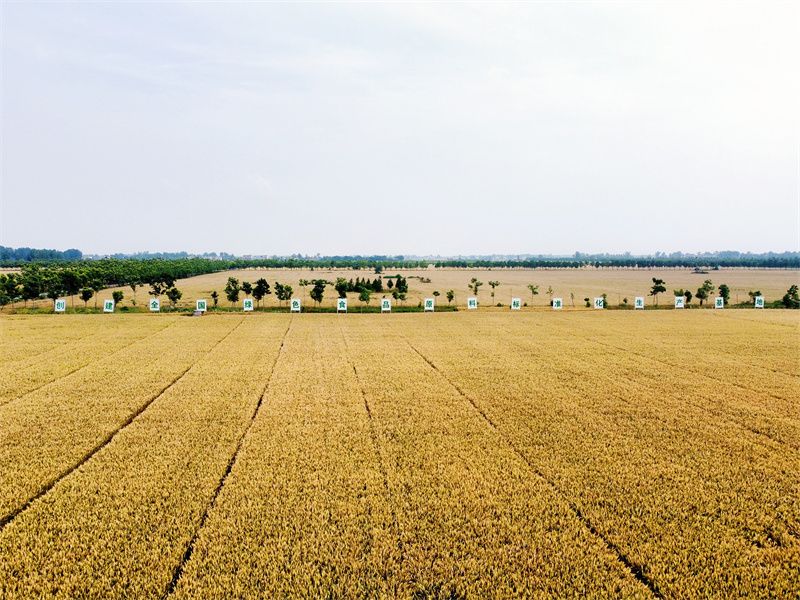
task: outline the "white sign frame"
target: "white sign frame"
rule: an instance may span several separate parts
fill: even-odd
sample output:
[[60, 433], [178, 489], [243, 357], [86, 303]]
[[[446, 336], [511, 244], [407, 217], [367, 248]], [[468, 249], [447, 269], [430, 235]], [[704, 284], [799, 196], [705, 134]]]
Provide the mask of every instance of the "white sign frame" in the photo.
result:
[[717, 309], [723, 309], [724, 307], [724, 298], [722, 297], [716, 297], [715, 299], [715, 303], [714, 308]]
[[563, 299], [561, 298], [553, 298], [553, 302], [552, 307], [555, 310], [561, 310], [563, 307]]
[[292, 298], [290, 301], [290, 312], [301, 312], [301, 300], [298, 298]]
[[104, 299], [103, 312], [106, 313], [113, 313], [114, 311], [114, 300], [112, 299], [106, 299], [105, 301]]
[[514, 310], [519, 310], [521, 309], [521, 305], [522, 303], [520, 298], [512, 298], [511, 301], [511, 309]]
[[381, 301], [381, 312], [391, 312], [391, 300], [387, 298], [383, 298]]
[[149, 308], [151, 312], [160, 312], [160, 299], [154, 298], [149, 301]]
[[348, 309], [347, 304], [347, 298], [338, 298], [337, 301], [337, 313], [342, 311], [346, 313]]
[[424, 312], [428, 312], [429, 311], [434, 312], [435, 308], [435, 299], [433, 298], [426, 298], [425, 297], [423, 307], [424, 305]]
[[634, 304], [634, 310], [639, 309], [644, 309], [645, 307], [645, 298], [643, 297], [635, 297]]
[[754, 308], [759, 308], [763, 309], [765, 306], [765, 297], [763, 296], [756, 296], [754, 300]]
[[685, 297], [681, 296], [675, 296], [675, 309], [681, 309], [685, 308]]
[[249, 298], [245, 298], [243, 301], [243, 311], [246, 312], [250, 312], [254, 310], [253, 299]]
[[595, 298], [594, 299], [594, 309], [605, 309], [603, 299], [602, 297], [597, 297]]
[[477, 309], [478, 307], [478, 301], [476, 297], [468, 297], [467, 300], [467, 308], [468, 310]]
[[206, 312], [207, 310], [207, 301], [204, 299], [197, 299], [196, 302], [196, 310], [202, 312]]
[[57, 298], [56, 300], [55, 298], [54, 308], [54, 312], [58, 313], [59, 312], [65, 312], [66, 308], [66, 299]]

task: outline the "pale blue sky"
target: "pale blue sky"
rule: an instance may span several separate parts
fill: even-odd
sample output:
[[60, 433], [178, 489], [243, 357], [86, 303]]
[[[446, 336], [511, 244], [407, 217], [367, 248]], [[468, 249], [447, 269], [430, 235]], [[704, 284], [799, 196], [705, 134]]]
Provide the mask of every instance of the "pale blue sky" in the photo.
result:
[[225, 251], [240, 254], [445, 254], [702, 251], [733, 249], [753, 252], [800, 250], [799, 166], [800, 162], [800, 5], [796, 2], [700, 2], [383, 3], [149, 2], [3, 2], [2, 7], [2, 246], [76, 247], [88, 253], [151, 251]]

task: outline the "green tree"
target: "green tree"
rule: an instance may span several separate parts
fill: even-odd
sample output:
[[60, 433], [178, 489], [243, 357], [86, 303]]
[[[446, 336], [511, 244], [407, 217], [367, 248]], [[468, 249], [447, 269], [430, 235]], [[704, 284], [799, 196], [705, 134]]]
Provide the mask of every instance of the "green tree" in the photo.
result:
[[250, 296], [251, 295], [253, 291], [253, 287], [251, 283], [247, 282], [243, 282], [241, 285], [241, 291], [245, 294], [246, 298]]
[[532, 284], [528, 284], [527, 287], [531, 292], [532, 296], [532, 302], [533, 304], [534, 296], [538, 294], [538, 290], [539, 286], [537, 285]]
[[89, 287], [84, 287], [80, 292], [80, 296], [82, 300], [83, 300], [85, 304], [85, 308], [87, 307], [87, 303], [92, 297], [95, 293], [93, 289]]
[[782, 297], [782, 302], [785, 307], [795, 309], [800, 308], [800, 295], [798, 295], [798, 285], [792, 285], [787, 291], [787, 293]]
[[363, 286], [359, 295], [359, 299], [362, 303], [362, 308], [364, 304], [368, 305], [370, 301], [370, 297], [371, 293], [369, 289], [364, 287]]
[[585, 305], [587, 308], [591, 308], [592, 306], [592, 304], [590, 298], [586, 297], [585, 299], [584, 297]]
[[475, 278], [473, 277], [470, 284], [468, 285], [468, 289], [470, 289], [475, 295], [477, 298], [479, 287], [483, 285], [483, 283], [479, 281]]
[[219, 296], [218, 292], [216, 291], [212, 291], [210, 295], [212, 299], [213, 303], [213, 307], [216, 308], [218, 304]]
[[662, 279], [652, 278], [653, 284], [651, 291], [649, 295], [654, 296], [655, 304], [658, 305], [658, 294], [666, 292], [666, 288], [664, 285], [665, 282]]
[[117, 290], [112, 292], [112, 297], [114, 301], [115, 305], [119, 305], [123, 300], [124, 296], [123, 292], [121, 290]]
[[264, 278], [261, 278], [256, 281], [256, 284], [253, 290], [253, 296], [257, 303], [260, 303], [266, 296], [271, 294], [270, 286]]
[[275, 282], [275, 294], [279, 301], [279, 306], [282, 306], [282, 302], [290, 300], [292, 296], [293, 292], [293, 288], [289, 285], [280, 284], [279, 282]]
[[751, 301], [755, 306], [755, 301], [756, 297], [761, 296], [762, 294], [761, 290], [751, 291], [747, 292], [751, 299]]
[[136, 304], [136, 289], [139, 287], [140, 283], [138, 280], [133, 280], [129, 283], [129, 287], [131, 288], [133, 295], [131, 302], [134, 307]]
[[321, 305], [324, 293], [325, 288], [329, 281], [322, 279], [317, 279], [312, 282], [314, 286], [310, 293], [311, 298], [316, 302], [318, 306]]
[[349, 289], [349, 285], [345, 278], [341, 277], [338, 277], [334, 286], [334, 288], [337, 292], [339, 298], [347, 298], [347, 293]]
[[432, 291], [434, 292], [432, 293], [435, 297], [439, 297], [440, 296], [440, 292], [436, 291]]
[[227, 298], [230, 303], [232, 307], [237, 302], [238, 302], [240, 290], [240, 284], [238, 279], [229, 276], [226, 286], [224, 290]]
[[492, 288], [491, 297], [494, 298], [495, 296], [495, 288], [500, 285], [500, 282], [496, 281], [489, 281], [488, 283], [491, 287]]
[[722, 284], [718, 287], [720, 296], [723, 298], [723, 304], [728, 305], [730, 297], [730, 289], [726, 284]]
[[389, 278], [388, 282], [387, 283], [387, 288], [391, 290], [393, 287], [394, 286], [393, 279]]
[[687, 307], [691, 302], [693, 296], [691, 291], [687, 289], [688, 290], [685, 290], [684, 295], [686, 302]]
[[700, 306], [702, 306], [704, 301], [709, 298], [711, 292], [715, 289], [711, 280], [705, 280], [703, 284], [697, 291], [696, 296], [700, 301]]
[[448, 305], [452, 302], [455, 296], [454, 290], [450, 290], [446, 292], [446, 296], [448, 300]]
[[302, 288], [304, 297], [305, 297], [305, 288], [310, 285], [309, 281], [305, 279], [300, 279], [299, 282], [299, 286]]
[[173, 309], [175, 308], [177, 303], [182, 296], [182, 292], [175, 287], [166, 290], [167, 299], [168, 298], [172, 304]]

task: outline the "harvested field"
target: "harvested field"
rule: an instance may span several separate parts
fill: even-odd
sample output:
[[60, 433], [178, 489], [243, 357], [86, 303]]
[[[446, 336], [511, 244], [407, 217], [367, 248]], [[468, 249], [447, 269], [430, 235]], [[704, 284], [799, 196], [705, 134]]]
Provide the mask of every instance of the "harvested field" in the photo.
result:
[[800, 591], [800, 392], [800, 322], [795, 311], [553, 311], [416, 314], [210, 314], [200, 318], [141, 315], [15, 315], [2, 317], [3, 402], [0, 406], [0, 598], [567, 598], [796, 597]]

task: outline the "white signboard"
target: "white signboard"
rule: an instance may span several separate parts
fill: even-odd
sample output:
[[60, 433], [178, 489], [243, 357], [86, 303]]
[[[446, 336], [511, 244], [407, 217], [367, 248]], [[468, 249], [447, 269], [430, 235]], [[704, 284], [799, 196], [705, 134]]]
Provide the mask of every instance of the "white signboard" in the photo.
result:
[[292, 300], [291, 298], [290, 304], [291, 312], [301, 312], [301, 306], [300, 299], [293, 298]]
[[563, 305], [563, 303], [562, 298], [554, 298], [552, 304], [553, 309], [562, 309]]
[[56, 299], [55, 302], [55, 312], [65, 312], [66, 306], [66, 300], [64, 299]]
[[154, 311], [156, 312], [160, 311], [160, 300], [154, 298], [149, 301], [149, 307], [150, 311]]
[[254, 309], [253, 299], [246, 298], [243, 302], [243, 311], [253, 311]]
[[391, 312], [391, 303], [390, 299], [387, 298], [383, 298], [381, 302], [381, 311], [384, 312]]
[[521, 306], [521, 300], [518, 298], [512, 298], [511, 301], [511, 309], [514, 310], [520, 310]]
[[196, 300], [196, 310], [198, 311], [205, 312], [207, 309], [207, 301], [204, 299], [200, 299]]
[[470, 309], [477, 309], [478, 305], [477, 299], [476, 297], [472, 297], [467, 299], [467, 308]]
[[603, 299], [602, 297], [598, 298], [594, 298], [594, 308], [597, 309], [602, 309], [604, 308], [604, 304]]
[[427, 298], [425, 299], [424, 300], [424, 311], [434, 311], [434, 298]]
[[765, 300], [764, 296], [756, 296], [754, 304], [755, 308], [761, 308], [763, 309], [765, 305]]
[[715, 309], [720, 309], [724, 308], [724, 301], [723, 297], [716, 297], [715, 300]]
[[114, 311], [114, 301], [112, 300], [104, 300], [104, 305], [103, 312], [106, 313], [113, 313]]
[[684, 302], [685, 298], [682, 296], [676, 296], [675, 299], [675, 308], [678, 309], [683, 309], [684, 307]]
[[339, 298], [337, 302], [337, 312], [341, 312], [342, 311], [347, 312], [347, 299], [345, 298]]
[[644, 309], [645, 305], [644, 302], [644, 297], [635, 297], [634, 308], [635, 309]]

